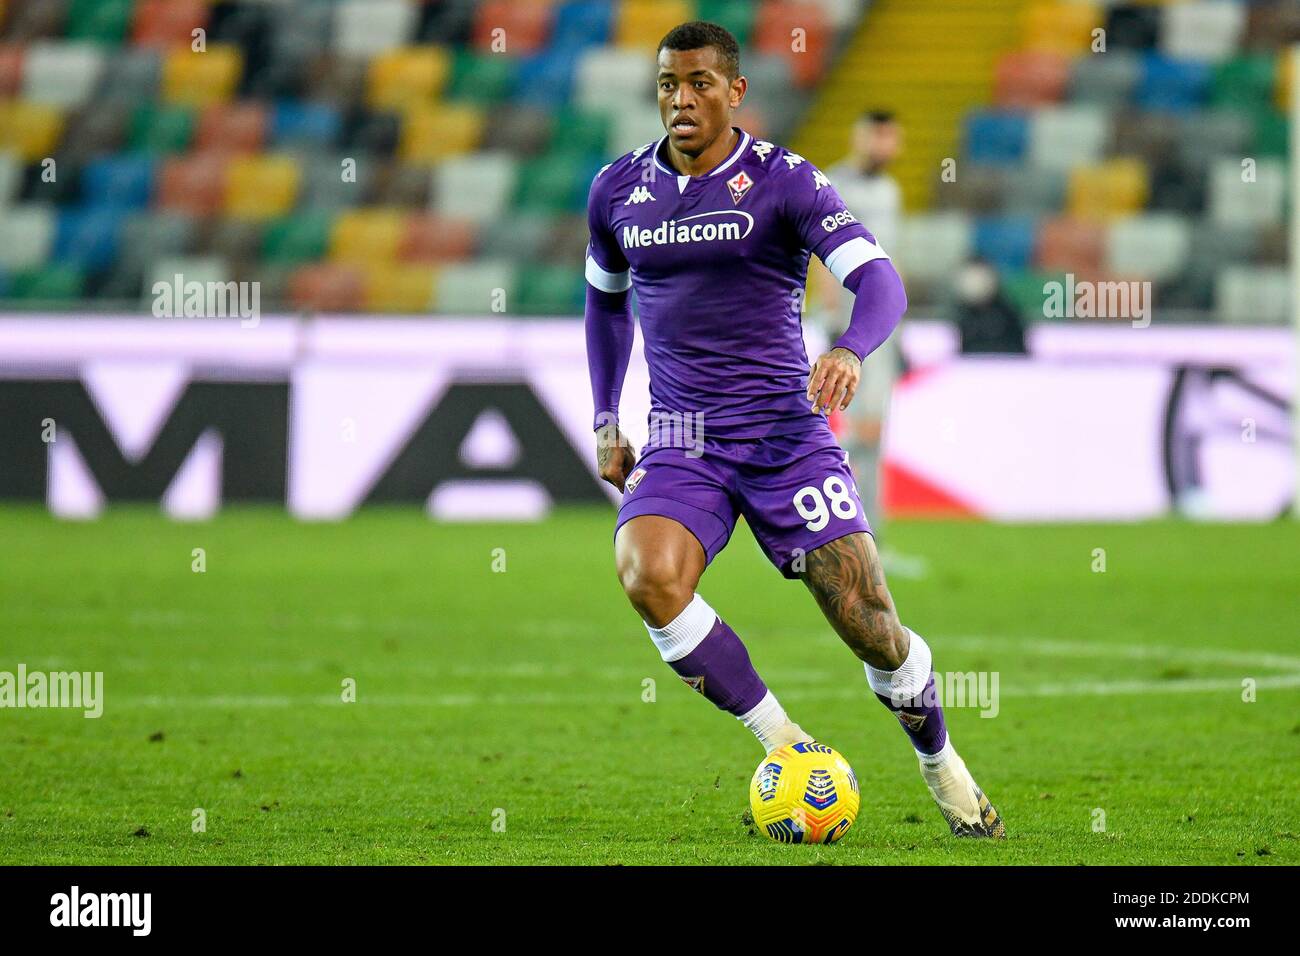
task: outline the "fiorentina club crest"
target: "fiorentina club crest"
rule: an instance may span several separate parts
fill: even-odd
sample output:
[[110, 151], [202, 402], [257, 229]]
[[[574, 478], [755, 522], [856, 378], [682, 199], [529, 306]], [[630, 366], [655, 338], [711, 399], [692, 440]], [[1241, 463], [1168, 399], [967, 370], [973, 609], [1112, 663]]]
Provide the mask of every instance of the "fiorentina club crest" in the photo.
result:
[[914, 732], [919, 732], [924, 724], [928, 715], [926, 714], [913, 714], [902, 711], [897, 711], [896, 715], [900, 722], [907, 728]]
[[626, 494], [631, 494], [646, 474], [645, 468], [638, 466], [626, 480], [624, 487]]
[[692, 677], [682, 676], [681, 679], [693, 690], [699, 693], [703, 694], [703, 689], [705, 677], [701, 676]]
[[726, 182], [730, 191], [734, 204], [739, 204], [744, 196], [754, 183], [742, 170]]

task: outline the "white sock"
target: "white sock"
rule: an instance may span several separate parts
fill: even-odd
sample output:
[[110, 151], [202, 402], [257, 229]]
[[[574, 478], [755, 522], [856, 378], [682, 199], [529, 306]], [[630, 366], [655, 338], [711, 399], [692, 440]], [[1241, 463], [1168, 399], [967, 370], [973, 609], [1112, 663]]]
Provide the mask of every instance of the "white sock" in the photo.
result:
[[679, 615], [662, 628], [655, 628], [646, 623], [646, 628], [665, 662], [680, 660], [692, 652], [708, 635], [719, 617], [697, 592]]
[[925, 754], [917, 751], [918, 758], [923, 768], [932, 770], [936, 770], [945, 766], [954, 759], [959, 759], [949, 737], [945, 741], [940, 751], [932, 755]]
[[785, 711], [773, 693], [769, 690], [762, 700], [753, 708], [738, 718], [756, 737], [769, 754], [780, 747], [802, 740], [812, 740], [797, 724], [790, 721]]
[[913, 631], [907, 629], [910, 636], [909, 655], [896, 670], [880, 670], [866, 663], [865, 668], [867, 680], [873, 692], [889, 698], [897, 704], [913, 700], [920, 696], [928, 681], [932, 670], [932, 653], [925, 641]]

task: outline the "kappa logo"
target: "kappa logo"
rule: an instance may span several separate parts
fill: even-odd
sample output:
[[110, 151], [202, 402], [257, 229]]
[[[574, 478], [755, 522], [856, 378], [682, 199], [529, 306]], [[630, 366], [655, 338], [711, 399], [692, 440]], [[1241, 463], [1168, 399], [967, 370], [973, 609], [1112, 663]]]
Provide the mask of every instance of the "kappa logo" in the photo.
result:
[[703, 692], [705, 676], [690, 677], [682, 676], [681, 678], [685, 684], [693, 690], [701, 694], [705, 693]]
[[634, 204], [640, 204], [647, 201], [656, 201], [647, 186], [642, 185], [636, 187], [628, 197], [623, 205]]
[[631, 494], [647, 473], [645, 468], [641, 467], [637, 467], [627, 479], [625, 482], [625, 494]]
[[819, 170], [814, 167], [808, 167], [812, 169], [813, 177], [816, 187], [816, 191], [818, 191], [825, 186], [829, 186], [830, 184], [826, 176]]
[[758, 155], [761, 161], [765, 162], [768, 155], [775, 147], [773, 143], [759, 140], [755, 142], [751, 149]]
[[753, 182], [742, 170], [726, 182], [730, 191], [734, 204], [738, 204], [753, 185]]

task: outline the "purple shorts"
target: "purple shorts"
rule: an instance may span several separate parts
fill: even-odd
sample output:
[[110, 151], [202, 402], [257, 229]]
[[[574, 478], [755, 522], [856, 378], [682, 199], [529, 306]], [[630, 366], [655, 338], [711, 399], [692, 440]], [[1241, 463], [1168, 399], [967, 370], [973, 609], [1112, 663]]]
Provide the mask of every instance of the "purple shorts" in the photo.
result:
[[804, 433], [753, 439], [706, 439], [696, 448], [649, 447], [628, 478], [615, 530], [634, 517], [657, 514], [680, 522], [698, 538], [710, 563], [728, 542], [738, 515], [743, 515], [767, 557], [788, 578], [797, 578], [804, 555], [828, 542], [855, 532], [870, 532], [845, 453], [824, 422], [810, 434]]

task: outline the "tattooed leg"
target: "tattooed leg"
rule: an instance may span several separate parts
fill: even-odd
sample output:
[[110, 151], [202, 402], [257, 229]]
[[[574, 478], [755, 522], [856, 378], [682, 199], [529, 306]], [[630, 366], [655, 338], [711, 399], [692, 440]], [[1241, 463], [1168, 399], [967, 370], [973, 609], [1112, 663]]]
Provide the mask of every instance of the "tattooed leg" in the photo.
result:
[[835, 630], [857, 657], [875, 668], [892, 671], [900, 667], [908, 656], [910, 641], [909, 631], [901, 625], [886, 584], [880, 561], [870, 534], [860, 532], [839, 538], [812, 551], [807, 555], [806, 568], [801, 577]]

